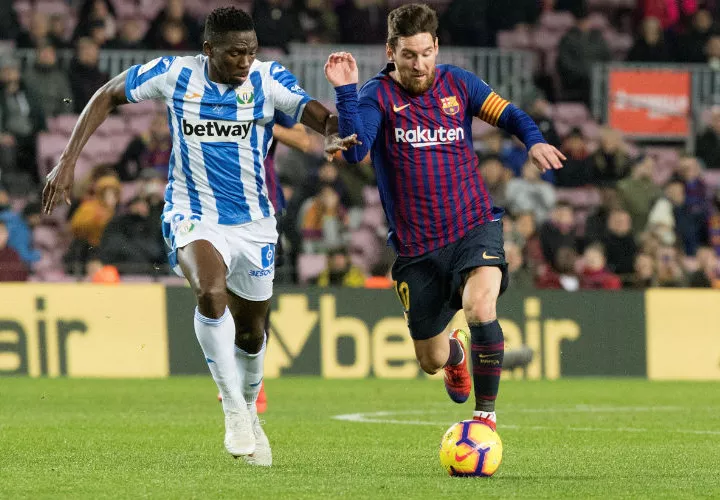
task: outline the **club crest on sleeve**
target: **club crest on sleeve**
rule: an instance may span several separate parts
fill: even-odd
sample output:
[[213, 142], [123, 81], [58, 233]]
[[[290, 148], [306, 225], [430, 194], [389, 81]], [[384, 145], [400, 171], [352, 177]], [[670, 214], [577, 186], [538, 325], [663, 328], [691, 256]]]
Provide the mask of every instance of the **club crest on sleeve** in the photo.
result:
[[460, 110], [460, 105], [458, 101], [456, 96], [451, 96], [447, 97], [441, 98], [442, 109], [445, 114], [451, 116], [457, 114]]

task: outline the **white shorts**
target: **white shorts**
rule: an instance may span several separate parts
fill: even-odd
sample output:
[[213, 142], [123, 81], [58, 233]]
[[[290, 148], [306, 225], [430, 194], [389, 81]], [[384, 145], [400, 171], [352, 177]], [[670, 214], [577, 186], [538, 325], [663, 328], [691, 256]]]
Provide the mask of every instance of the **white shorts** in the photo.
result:
[[236, 295], [250, 301], [265, 301], [272, 297], [275, 266], [275, 247], [278, 237], [275, 217], [271, 216], [241, 225], [222, 225], [190, 214], [177, 212], [169, 212], [163, 215], [163, 233], [166, 243], [170, 249], [169, 258], [170, 265], [179, 276], [184, 276], [177, 261], [177, 250], [195, 241], [205, 240], [211, 243], [221, 256], [227, 268], [226, 279], [228, 289]]

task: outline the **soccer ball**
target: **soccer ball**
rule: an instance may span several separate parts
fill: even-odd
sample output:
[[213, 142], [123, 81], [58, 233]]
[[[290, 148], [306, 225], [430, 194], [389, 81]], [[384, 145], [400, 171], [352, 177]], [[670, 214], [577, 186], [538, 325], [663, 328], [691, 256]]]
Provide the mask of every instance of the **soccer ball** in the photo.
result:
[[450, 476], [471, 477], [487, 477], [493, 475], [499, 467], [501, 462], [503, 449], [501, 440], [498, 434], [487, 425], [481, 422], [472, 420], [464, 420], [453, 425], [447, 430], [442, 439], [440, 447], [440, 462]]

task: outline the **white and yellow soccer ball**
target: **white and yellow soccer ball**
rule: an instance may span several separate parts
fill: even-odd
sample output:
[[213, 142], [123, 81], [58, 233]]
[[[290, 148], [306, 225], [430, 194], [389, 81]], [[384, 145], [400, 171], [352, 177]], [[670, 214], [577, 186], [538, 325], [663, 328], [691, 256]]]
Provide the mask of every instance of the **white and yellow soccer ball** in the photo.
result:
[[502, 460], [503, 446], [500, 438], [496, 431], [484, 423], [473, 420], [465, 420], [455, 424], [448, 429], [442, 439], [440, 447], [440, 463], [450, 476], [469, 477], [485, 477], [492, 476], [498, 469]]

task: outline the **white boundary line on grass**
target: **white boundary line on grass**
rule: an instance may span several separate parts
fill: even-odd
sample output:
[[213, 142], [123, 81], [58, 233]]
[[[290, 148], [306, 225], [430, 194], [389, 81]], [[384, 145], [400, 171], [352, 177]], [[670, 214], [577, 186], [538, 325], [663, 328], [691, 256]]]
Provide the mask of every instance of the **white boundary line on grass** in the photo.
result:
[[[386, 418], [401, 415], [426, 415], [439, 412], [435, 410], [405, 410], [403, 411], [383, 411], [354, 413], [337, 415], [330, 417], [335, 420], [358, 423], [436, 426], [450, 426], [453, 422], [415, 419], [404, 419]], [[624, 432], [641, 433], [653, 431], [658, 429], [623, 427], [587, 427], [526, 425], [508, 425], [502, 424], [501, 429], [556, 430], [582, 432]], [[593, 407], [584, 405], [587, 412], [611, 411], [616, 413], [627, 412], [666, 411], [682, 411], [681, 407]], [[720, 430], [665, 429], [666, 432], [684, 434], [707, 435], [720, 435]], [[508, 410], [509, 414], [513, 411], [532, 413], [531, 409]], [[567, 412], [579, 411], [577, 407], [568, 407]], [[554, 412], [563, 412], [561, 408], [556, 408]]]

